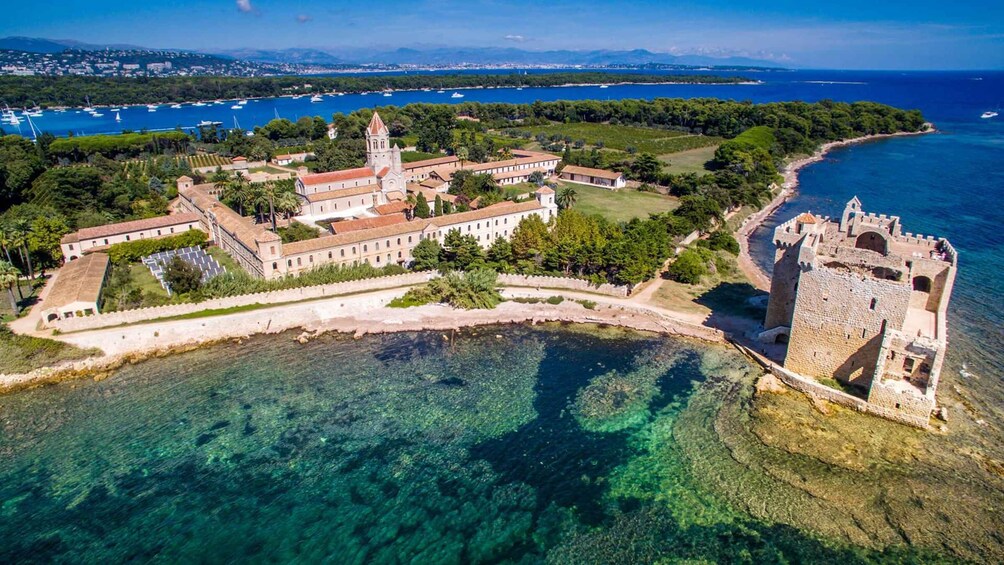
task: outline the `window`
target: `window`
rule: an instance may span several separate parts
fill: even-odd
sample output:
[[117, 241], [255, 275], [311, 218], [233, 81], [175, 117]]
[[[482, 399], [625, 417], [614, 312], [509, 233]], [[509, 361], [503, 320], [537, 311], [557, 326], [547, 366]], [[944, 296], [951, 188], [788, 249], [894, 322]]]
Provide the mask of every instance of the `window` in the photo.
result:
[[69, 246], [69, 250], [74, 250], [74, 248], [73, 244], [70, 244]]
[[866, 336], [866, 328], [862, 328], [861, 333], [861, 337], [863, 340]]
[[379, 242], [375, 242], [375, 250], [379, 250], [380, 249], [379, 246]]
[[[408, 236], [408, 243], [412, 243], [412, 236]], [[421, 238], [421, 235], [420, 236]]]
[[310, 263], [313, 263], [313, 257], [311, 254], [308, 259], [309, 264]]
[[157, 234], [158, 236], [162, 235], [161, 230], [157, 230]]
[[368, 251], [368, 247], [367, 245], [363, 245], [363, 251], [364, 253]]
[[333, 255], [331, 251], [329, 251], [328, 254], [328, 258], [330, 261], [333, 257]]
[[356, 248], [354, 245], [351, 249], [351, 253], [354, 254], [356, 254]]
[[174, 227], [170, 228], [170, 233], [172, 233], [173, 235], [174, 231], [174, 228], [172, 228]]
[[292, 260], [290, 259], [288, 260], [287, 261], [287, 265], [290, 269], [292, 266]]
[[397, 238], [397, 245], [401, 245], [401, 238]]
[[385, 247], [388, 248], [391, 246], [390, 241], [391, 240], [387, 240], [386, 243]]
[[380, 256], [376, 256], [376, 263], [380, 264], [381, 260]]
[[302, 259], [301, 257], [297, 257], [297, 267], [302, 266]]
[[400, 260], [402, 257], [402, 252], [400, 251], [399, 250], [397, 255]]
[[126, 241], [130, 241], [130, 236], [128, 235], [126, 235], [125, 238]]
[[277, 270], [277, 262], [273, 262], [272, 264], [272, 268], [273, 270]]
[[275, 246], [270, 246], [270, 254], [274, 254], [276, 253], [275, 248]]
[[915, 360], [909, 357], [904, 359], [903, 368], [905, 372], [912, 373], [914, 369]]
[[342, 249], [340, 251], [340, 257], [344, 257], [345, 255], [345, 251], [346, 250]]
[[876, 308], [877, 303], [877, 299], [873, 298], [872, 297], [870, 304], [870, 310], [873, 310], [873, 312]]

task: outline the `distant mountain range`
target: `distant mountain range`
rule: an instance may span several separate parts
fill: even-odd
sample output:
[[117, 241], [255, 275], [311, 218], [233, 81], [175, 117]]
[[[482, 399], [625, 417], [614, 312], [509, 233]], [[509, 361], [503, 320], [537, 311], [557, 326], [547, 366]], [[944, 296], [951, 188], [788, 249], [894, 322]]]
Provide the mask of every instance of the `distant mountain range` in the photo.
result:
[[[364, 65], [473, 66], [504, 65], [509, 66], [585, 66], [598, 67], [624, 65], [635, 66], [648, 64], [690, 66], [743, 67], [778, 67], [777, 62], [743, 57], [713, 57], [701, 55], [676, 55], [640, 49], [630, 50], [566, 50], [534, 51], [508, 47], [431, 47], [422, 49], [406, 48], [383, 50], [352, 48], [293, 48], [277, 50], [246, 48], [201, 52], [237, 59], [271, 63], [336, 66]], [[132, 45], [110, 44], [90, 44], [77, 41], [22, 37], [0, 38], [0, 49], [47, 53], [60, 52], [67, 49], [92, 50], [114, 49], [157, 50]], [[194, 51], [173, 48], [172, 51]]]

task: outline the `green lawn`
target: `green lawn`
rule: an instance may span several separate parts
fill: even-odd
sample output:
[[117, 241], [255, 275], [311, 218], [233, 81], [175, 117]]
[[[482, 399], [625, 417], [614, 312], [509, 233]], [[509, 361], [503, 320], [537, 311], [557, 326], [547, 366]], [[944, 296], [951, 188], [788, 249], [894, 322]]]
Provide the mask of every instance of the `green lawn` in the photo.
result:
[[710, 172], [703, 166], [713, 158], [718, 145], [710, 145], [710, 146], [687, 150], [674, 153], [659, 155], [659, 159], [667, 164], [664, 169], [665, 172], [673, 174], [694, 173], [702, 175]]
[[651, 214], [666, 212], [674, 209], [679, 205], [676, 198], [653, 193], [645, 193], [630, 189], [623, 189], [615, 191], [574, 183], [560, 182], [558, 192], [565, 186], [573, 187], [577, 194], [577, 201], [574, 207], [578, 211], [588, 214], [598, 214], [616, 222], [627, 221], [635, 217], [646, 218]]
[[133, 282], [133, 286], [140, 289], [145, 294], [149, 294], [162, 297], [168, 299], [167, 292], [160, 284], [150, 271], [148, 267], [142, 263], [135, 263], [130, 265], [130, 270]]
[[402, 151], [401, 155], [403, 163], [409, 163], [417, 161], [445, 157], [446, 155], [442, 153], [430, 153], [418, 151]]
[[721, 138], [691, 135], [682, 132], [652, 128], [596, 123], [554, 123], [550, 125], [515, 128], [537, 134], [570, 136], [573, 140], [582, 140], [589, 146], [594, 146], [601, 142], [607, 148], [624, 151], [629, 147], [635, 147], [638, 152], [647, 152], [659, 155], [677, 152], [720, 143]]

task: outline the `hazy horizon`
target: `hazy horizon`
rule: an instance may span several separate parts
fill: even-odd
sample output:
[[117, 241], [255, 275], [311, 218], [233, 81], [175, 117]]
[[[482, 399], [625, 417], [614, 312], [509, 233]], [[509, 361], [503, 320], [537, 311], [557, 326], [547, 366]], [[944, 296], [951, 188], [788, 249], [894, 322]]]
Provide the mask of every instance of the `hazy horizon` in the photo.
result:
[[850, 0], [842, 5], [807, 5], [787, 0], [759, 4], [748, 0], [730, 0], [709, 5], [674, 6], [653, 0], [620, 3], [607, 0], [538, 2], [482, 0], [415, 0], [411, 2], [388, 0], [379, 4], [331, 3], [320, 0], [181, 0], [124, 5], [113, 0], [56, 0], [43, 5], [20, 4], [8, 7], [0, 28], [0, 35], [72, 40], [101, 44], [131, 44], [149, 48], [168, 48], [216, 52], [243, 49], [277, 50], [295, 48], [343, 51], [348, 49], [513, 48], [529, 51], [571, 50], [575, 51], [644, 49], [659, 53], [757, 59], [785, 67], [860, 70], [991, 70], [1004, 68], [1004, 4], [991, 5], [965, 0], [949, 4], [942, 2], [869, 2]]

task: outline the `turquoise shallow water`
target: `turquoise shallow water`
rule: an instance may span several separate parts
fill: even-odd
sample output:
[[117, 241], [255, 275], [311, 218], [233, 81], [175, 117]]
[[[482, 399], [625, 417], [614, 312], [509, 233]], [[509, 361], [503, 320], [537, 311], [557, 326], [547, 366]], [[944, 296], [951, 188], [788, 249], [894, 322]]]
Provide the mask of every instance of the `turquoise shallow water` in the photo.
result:
[[[78, 382], [13, 394], [0, 401], [0, 518], [0, 562], [245, 561], [373, 563], [528, 562], [646, 562], [669, 556], [718, 560], [744, 555], [754, 560], [857, 560], [869, 555], [815, 539], [790, 527], [763, 524], [735, 512], [704, 493], [667, 434], [695, 388], [716, 380], [749, 378], [751, 368], [729, 350], [636, 335], [506, 327], [446, 340], [434, 332], [365, 338], [326, 337], [302, 346], [284, 335], [219, 346], [132, 366], [101, 382]], [[661, 466], [646, 471], [657, 448]], [[678, 493], [657, 502], [655, 494]]]

